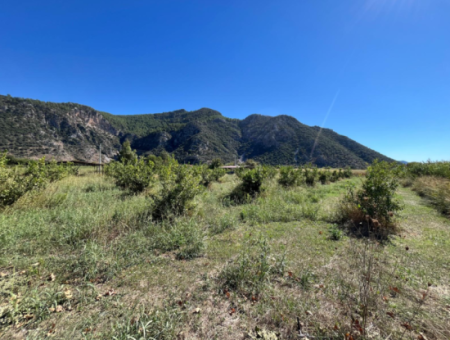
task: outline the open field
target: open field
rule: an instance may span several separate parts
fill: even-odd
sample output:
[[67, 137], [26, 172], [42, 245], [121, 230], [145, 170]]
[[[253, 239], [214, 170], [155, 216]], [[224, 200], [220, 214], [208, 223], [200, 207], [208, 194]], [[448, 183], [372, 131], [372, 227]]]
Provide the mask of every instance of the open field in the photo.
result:
[[450, 221], [409, 188], [401, 188], [396, 192], [404, 207], [398, 222], [400, 232], [387, 242], [379, 243], [345, 233], [335, 224], [339, 201], [349, 183], [359, 186], [363, 177], [354, 177], [329, 184], [286, 189], [271, 180], [258, 198], [243, 204], [231, 204], [226, 198], [240, 182], [236, 175], [226, 175], [195, 198], [196, 208], [187, 215], [168, 221], [156, 222], [150, 217], [151, 201], [146, 194], [132, 195], [117, 188], [111, 179], [94, 173], [94, 169], [83, 168], [79, 176], [71, 176], [49, 185], [41, 192], [29, 192], [0, 214], [0, 338], [5, 339], [224, 339], [257, 338], [256, 326], [260, 331], [259, 337], [270, 339], [300, 339], [299, 333], [322, 339], [450, 339]]

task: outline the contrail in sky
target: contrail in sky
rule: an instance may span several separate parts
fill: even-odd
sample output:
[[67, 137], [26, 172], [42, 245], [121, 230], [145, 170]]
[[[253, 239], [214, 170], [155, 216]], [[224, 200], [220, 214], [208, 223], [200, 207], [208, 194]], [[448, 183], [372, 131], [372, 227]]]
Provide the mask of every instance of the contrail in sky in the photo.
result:
[[310, 157], [311, 158], [318, 143], [322, 130], [325, 125], [329, 115], [331, 112], [335, 104], [335, 103], [338, 98], [340, 93], [340, 88], [336, 93], [330, 106], [327, 112], [321, 127], [319, 131], [313, 146]]

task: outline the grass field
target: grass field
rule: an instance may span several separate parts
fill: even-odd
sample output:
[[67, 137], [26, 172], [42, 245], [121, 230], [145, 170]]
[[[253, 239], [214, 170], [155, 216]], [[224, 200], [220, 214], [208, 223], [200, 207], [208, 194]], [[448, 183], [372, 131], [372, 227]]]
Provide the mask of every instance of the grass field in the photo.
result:
[[196, 198], [197, 207], [191, 215], [157, 223], [151, 220], [150, 201], [145, 194], [131, 195], [118, 189], [110, 179], [94, 173], [92, 169], [82, 169], [80, 176], [72, 176], [51, 184], [44, 191], [27, 194], [0, 214], [0, 338], [6, 339], [217, 339], [265, 338], [270, 339], [300, 339], [299, 334], [318, 339], [450, 339], [450, 221], [409, 188], [400, 188], [398, 195], [404, 206], [399, 222], [400, 232], [388, 242], [380, 243], [345, 233], [335, 224], [339, 201], [349, 183], [359, 185], [363, 177], [354, 177], [331, 184], [283, 189], [274, 180], [258, 198], [245, 204], [230, 204], [226, 197], [240, 183], [235, 175], [226, 175]]

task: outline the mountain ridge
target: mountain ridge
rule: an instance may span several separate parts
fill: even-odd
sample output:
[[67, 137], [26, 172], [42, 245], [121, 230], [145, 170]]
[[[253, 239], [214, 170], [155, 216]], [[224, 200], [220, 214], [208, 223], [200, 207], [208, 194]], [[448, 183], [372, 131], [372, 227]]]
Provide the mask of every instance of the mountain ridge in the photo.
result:
[[381, 154], [331, 130], [303, 124], [290, 115], [268, 116], [252, 114], [241, 120], [225, 117], [218, 111], [208, 108], [191, 111], [179, 110], [154, 114], [116, 115], [96, 110], [88, 106], [74, 103], [55, 103], [0, 95], [0, 128], [3, 132], [0, 137], [0, 150], [7, 150], [15, 157], [35, 159], [44, 156], [63, 161], [97, 162], [99, 157], [99, 146], [102, 145], [102, 162], [108, 162], [116, 156], [122, 142], [127, 139], [140, 155], [157, 154], [166, 151], [173, 154], [179, 161], [193, 163], [204, 162], [220, 156], [227, 163], [251, 158], [263, 163], [275, 165], [288, 164], [294, 165], [312, 162], [320, 166], [364, 168], [376, 158], [388, 161], [395, 161]]

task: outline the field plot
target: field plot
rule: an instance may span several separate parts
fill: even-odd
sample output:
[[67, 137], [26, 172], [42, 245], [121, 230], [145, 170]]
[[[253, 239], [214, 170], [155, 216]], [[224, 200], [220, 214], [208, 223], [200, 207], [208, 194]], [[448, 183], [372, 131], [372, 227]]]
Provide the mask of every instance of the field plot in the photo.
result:
[[401, 187], [396, 196], [404, 207], [398, 218], [398, 231], [387, 240], [375, 240], [353, 234], [339, 224], [339, 204], [349, 185], [360, 187], [364, 177], [352, 177], [323, 185], [282, 187], [275, 178], [266, 181], [264, 190], [254, 198], [235, 203], [229, 199], [241, 180], [235, 175], [226, 175], [208, 184], [206, 189], [194, 198], [195, 207], [180, 216], [157, 220], [152, 213], [154, 204], [147, 191], [161, 189], [157, 186], [136, 194], [119, 189], [111, 178], [93, 173], [91, 169], [83, 169], [78, 176], [69, 176], [37, 192], [29, 192], [0, 213], [0, 338], [5, 339], [220, 339], [301, 339], [450, 339], [450, 221], [411, 189]]

